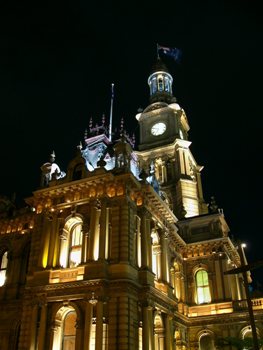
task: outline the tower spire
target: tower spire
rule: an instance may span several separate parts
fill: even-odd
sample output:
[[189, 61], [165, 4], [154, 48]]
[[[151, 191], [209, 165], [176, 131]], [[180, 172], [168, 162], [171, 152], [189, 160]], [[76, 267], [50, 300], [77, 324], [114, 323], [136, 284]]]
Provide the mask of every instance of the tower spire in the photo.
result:
[[112, 119], [113, 109], [114, 93], [114, 83], [112, 83], [111, 86], [111, 99], [110, 114], [109, 130], [109, 140], [111, 143], [112, 139]]
[[157, 42], [157, 49], [156, 47], [157, 51], [157, 59], [159, 60], [160, 59], [159, 50], [159, 45]]

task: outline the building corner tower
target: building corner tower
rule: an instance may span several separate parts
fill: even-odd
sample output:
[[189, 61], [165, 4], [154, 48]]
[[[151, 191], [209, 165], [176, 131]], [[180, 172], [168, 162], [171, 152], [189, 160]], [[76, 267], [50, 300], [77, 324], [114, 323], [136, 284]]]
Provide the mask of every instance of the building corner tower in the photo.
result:
[[189, 125], [185, 111], [180, 107], [172, 93], [172, 89], [173, 79], [162, 60], [158, 59], [148, 79], [148, 83], [150, 90], [150, 104], [140, 113], [136, 115], [140, 128], [139, 150], [137, 153], [140, 165], [149, 175], [149, 181], [154, 181], [158, 183], [158, 189], [159, 193], [179, 219], [186, 217], [191, 217], [206, 214], [208, 211], [203, 195], [201, 179], [201, 171], [203, 167], [198, 165], [190, 150], [191, 143], [188, 138]]

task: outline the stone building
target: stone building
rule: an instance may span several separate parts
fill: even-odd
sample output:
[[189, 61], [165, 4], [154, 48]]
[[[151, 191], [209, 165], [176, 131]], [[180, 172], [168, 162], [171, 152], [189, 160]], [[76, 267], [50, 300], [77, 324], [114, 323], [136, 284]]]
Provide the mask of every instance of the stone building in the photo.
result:
[[[222, 210], [218, 209], [214, 199], [208, 205], [203, 198], [201, 175], [202, 166], [197, 163], [190, 150], [191, 143], [188, 139], [189, 124], [184, 110], [180, 107], [172, 93], [173, 78], [159, 58], [148, 79], [150, 91], [150, 104], [136, 116], [140, 129], [139, 143], [135, 150], [133, 138], [128, 136], [121, 124], [120, 131], [110, 134], [104, 119], [100, 126], [93, 127], [91, 120], [89, 131], [85, 135], [85, 147], [78, 146], [75, 158], [71, 160], [65, 174], [55, 162], [55, 152], [51, 154], [50, 160], [41, 167], [41, 185], [26, 202], [26, 208], [17, 210], [7, 198], [0, 198], [0, 350], [7, 350], [180, 350], [215, 349], [218, 338], [234, 337], [239, 338], [251, 337], [251, 333], [242, 274], [223, 274], [231, 269], [241, 266], [243, 250], [238, 249], [229, 236], [229, 229]], [[252, 299], [257, 335], [263, 337], [263, 299]]]

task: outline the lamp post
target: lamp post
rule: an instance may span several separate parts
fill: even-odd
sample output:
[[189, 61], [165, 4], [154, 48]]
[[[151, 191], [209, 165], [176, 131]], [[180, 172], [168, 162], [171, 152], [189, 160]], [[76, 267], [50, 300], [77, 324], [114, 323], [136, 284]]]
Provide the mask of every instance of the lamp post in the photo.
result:
[[249, 292], [247, 272], [254, 268], [258, 267], [263, 264], [262, 260], [253, 264], [246, 264], [245, 261], [244, 256], [244, 252], [243, 248], [246, 246], [243, 244], [239, 244], [238, 247], [240, 258], [241, 266], [237, 268], [232, 269], [223, 273], [226, 275], [229, 274], [235, 274], [242, 273], [245, 291], [247, 304], [249, 315], [250, 322], [252, 333], [254, 350], [260, 350], [259, 347], [255, 322], [253, 311], [253, 307]]

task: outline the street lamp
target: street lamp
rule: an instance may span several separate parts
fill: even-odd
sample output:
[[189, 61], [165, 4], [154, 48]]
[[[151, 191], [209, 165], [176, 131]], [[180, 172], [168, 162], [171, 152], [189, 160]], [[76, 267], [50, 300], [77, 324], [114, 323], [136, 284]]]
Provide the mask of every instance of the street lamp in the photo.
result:
[[[260, 350], [257, 337], [257, 333], [256, 329], [252, 303], [249, 292], [249, 285], [248, 281], [247, 272], [254, 268], [256, 264], [255, 263], [250, 265], [249, 265], [245, 263], [244, 252], [244, 247], [246, 247], [247, 246], [243, 243], [238, 245], [238, 247], [240, 258], [241, 266], [237, 268], [224, 272], [225, 275], [230, 274], [235, 274], [242, 273], [245, 291], [247, 304], [249, 315], [250, 322], [252, 333], [253, 340], [254, 350]], [[262, 264], [262, 261], [257, 263], [257, 265]]]

